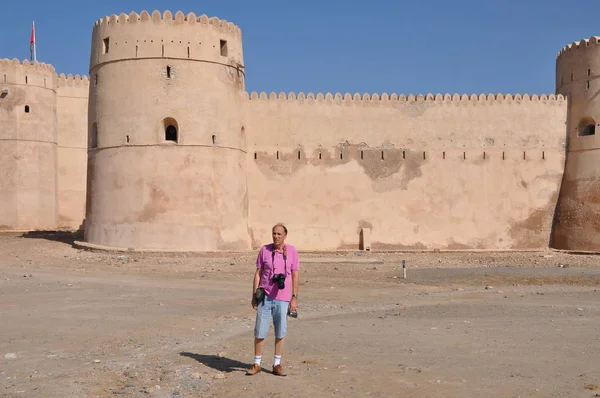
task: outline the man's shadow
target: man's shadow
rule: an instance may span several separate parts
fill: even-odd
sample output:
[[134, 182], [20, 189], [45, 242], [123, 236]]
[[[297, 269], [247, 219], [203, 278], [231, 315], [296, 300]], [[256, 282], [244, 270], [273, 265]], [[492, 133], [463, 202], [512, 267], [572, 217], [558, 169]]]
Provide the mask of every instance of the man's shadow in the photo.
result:
[[194, 359], [203, 364], [214, 369], [219, 371], [228, 373], [236, 371], [241, 371], [246, 372], [250, 365], [235, 360], [223, 357], [219, 357], [214, 355], [208, 355], [198, 354], [187, 352], [181, 352], [180, 355]]

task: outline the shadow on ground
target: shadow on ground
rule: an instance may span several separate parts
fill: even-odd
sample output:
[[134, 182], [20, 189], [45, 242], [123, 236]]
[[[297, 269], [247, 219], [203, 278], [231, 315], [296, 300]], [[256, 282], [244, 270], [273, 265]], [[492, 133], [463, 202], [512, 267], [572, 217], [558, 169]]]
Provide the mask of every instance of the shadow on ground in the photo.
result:
[[76, 240], [82, 240], [83, 236], [83, 231], [31, 231], [31, 232], [22, 233], [21, 237], [29, 239], [41, 239], [58, 242], [64, 243], [72, 246]]
[[245, 372], [249, 368], [249, 364], [243, 363], [236, 360], [231, 359], [223, 357], [219, 357], [214, 355], [208, 355], [198, 354], [187, 352], [181, 352], [180, 355], [194, 359], [199, 362], [218, 371], [229, 373], [238, 371], [241, 372]]

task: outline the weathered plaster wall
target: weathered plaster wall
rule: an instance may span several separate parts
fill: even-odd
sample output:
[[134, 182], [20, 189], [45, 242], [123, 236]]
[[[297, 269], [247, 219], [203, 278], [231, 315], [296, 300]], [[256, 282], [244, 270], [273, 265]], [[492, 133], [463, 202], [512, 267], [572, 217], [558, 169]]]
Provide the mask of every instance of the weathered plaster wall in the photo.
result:
[[[86, 242], [107, 246], [145, 249], [206, 250], [249, 249], [250, 245], [247, 223], [248, 205], [246, 178], [247, 155], [243, 122], [244, 80], [241, 33], [233, 24], [204, 16], [152, 13], [143, 12], [105, 18], [97, 22], [93, 30], [90, 76], [90, 89], [88, 185], [85, 237]], [[178, 142], [166, 140], [165, 128], [169, 123], [178, 127]], [[226, 51], [222, 47], [223, 41], [227, 42]]]
[[51, 230], [57, 227], [56, 167], [57, 161], [56, 142], [56, 110], [55, 73], [53, 67], [46, 64], [4, 59], [0, 61], [0, 92], [6, 88], [7, 94], [0, 94], [0, 230], [26, 231], [31, 230]]
[[57, 170], [58, 192], [58, 229], [77, 230], [81, 228], [85, 217], [86, 185], [88, 122], [87, 118], [88, 110], [89, 81], [87, 77], [60, 74], [57, 78], [57, 138], [58, 142], [57, 151], [58, 166]]
[[547, 247], [564, 164], [565, 125], [567, 105], [562, 96], [436, 96], [402, 97], [392, 96], [312, 96], [258, 95], [254, 92], [246, 105], [248, 148], [248, 187], [250, 202], [250, 226], [254, 247], [268, 241], [272, 224], [283, 220], [290, 229], [290, 241], [305, 249], [356, 249], [359, 245], [359, 234], [362, 227], [372, 228], [372, 249], [530, 249]]

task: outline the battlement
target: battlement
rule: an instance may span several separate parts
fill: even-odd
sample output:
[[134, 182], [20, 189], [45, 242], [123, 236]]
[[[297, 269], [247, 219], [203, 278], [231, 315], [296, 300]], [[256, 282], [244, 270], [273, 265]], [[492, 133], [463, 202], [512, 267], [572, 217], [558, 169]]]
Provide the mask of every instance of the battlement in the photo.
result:
[[5, 59], [0, 59], [0, 68], [17, 67], [21, 67], [25, 69], [39, 71], [54, 71], [54, 67], [52, 65], [40, 62], [34, 61], [36, 62], [31, 62], [27, 60], [23, 60], [22, 63], [19, 59], [13, 58], [15, 59], [9, 59], [3, 58]]
[[579, 41], [574, 42], [564, 47], [558, 52], [557, 57], [558, 58], [571, 54], [576, 51], [581, 49], [585, 49], [589, 47], [597, 47], [600, 43], [600, 36], [593, 36], [588, 39], [583, 39]]
[[264, 92], [258, 93], [256, 92], [246, 93], [247, 99], [254, 101], [271, 101], [307, 103], [325, 103], [341, 105], [375, 105], [396, 104], [403, 103], [407, 104], [420, 103], [432, 103], [436, 104], [459, 103], [477, 105], [481, 105], [497, 103], [549, 102], [562, 102], [566, 99], [563, 95], [547, 94], [538, 95], [518, 94], [513, 95], [509, 94], [482, 94], [478, 95], [456, 94], [437, 94], [417, 95], [411, 94], [407, 96], [403, 94], [362, 94], [357, 93], [353, 94], [347, 93], [343, 95], [340, 93], [333, 94], [329, 93], [308, 94], [300, 93], [291, 93], [287, 94], [283, 92], [279, 93], [272, 92], [268, 95]]
[[85, 87], [89, 86], [89, 80], [88, 76], [76, 74], [74, 77], [72, 74], [65, 75], [64, 73], [60, 73], [62, 74], [57, 75], [58, 86], [78, 86]]
[[205, 15], [197, 16], [193, 12], [185, 15], [180, 10], [173, 15], [169, 10], [162, 13], [155, 11], [151, 14], [143, 10], [141, 14], [136, 13], [113, 15], [97, 20], [93, 28], [90, 70], [99, 64], [123, 60], [146, 59], [176, 59], [202, 61], [230, 65], [234, 67], [243, 66], [241, 29], [232, 23], [215, 17], [210, 18]]
[[25, 60], [22, 62], [16, 59], [0, 59], [0, 84], [12, 84], [23, 85], [53, 89], [55, 86], [54, 81], [55, 71], [54, 67], [48, 64], [39, 62], [32, 62]]
[[197, 24], [210, 25], [224, 33], [237, 35], [241, 37], [241, 29], [233, 23], [214, 17], [209, 17], [204, 14], [197, 17], [195, 13], [191, 12], [186, 15], [181, 11], [177, 11], [174, 16], [168, 9], [162, 14], [157, 10], [153, 11], [151, 15], [145, 10], [138, 14], [132, 11], [129, 15], [122, 13], [118, 16], [114, 14], [97, 20], [94, 25], [94, 30], [101, 26], [109, 26], [119, 24], [146, 22], [152, 21], [154, 23], [173, 23], [178, 24], [187, 23], [191, 25]]
[[62, 72], [60, 75], [56, 75], [56, 79], [57, 95], [60, 97], [72, 97], [83, 98], [87, 99], [89, 95], [89, 78], [86, 76], [74, 75], [70, 74], [66, 75]]

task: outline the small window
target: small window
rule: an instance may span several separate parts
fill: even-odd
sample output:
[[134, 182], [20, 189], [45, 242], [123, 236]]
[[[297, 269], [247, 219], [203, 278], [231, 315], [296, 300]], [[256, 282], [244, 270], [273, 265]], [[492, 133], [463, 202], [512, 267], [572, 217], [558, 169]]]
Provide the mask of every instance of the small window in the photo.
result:
[[108, 37], [103, 39], [103, 54], [107, 54], [109, 51], [110, 42], [110, 38]]
[[172, 118], [165, 118], [163, 121], [164, 133], [165, 141], [179, 142], [178, 141], [178, 123]]
[[221, 56], [227, 56], [228, 54], [227, 41], [225, 40], [220, 40], [220, 50]]
[[98, 76], [99, 75], [95, 74], [94, 79], [94, 86], [98, 86]]
[[212, 144], [215, 145], [217, 144], [217, 136], [218, 135], [214, 134], [212, 136]]
[[25, 83], [28, 84], [28, 78], [29, 77], [25, 76]]
[[170, 141], [177, 142], [177, 129], [176, 127], [172, 125], [168, 125], [165, 130], [165, 140]]
[[171, 66], [167, 66], [166, 69], [167, 78], [169, 78], [170, 80], [171, 76]]
[[30, 113], [30, 107], [29, 105], [25, 105], [25, 113]]
[[586, 117], [581, 120], [578, 126], [578, 135], [581, 136], [588, 136], [595, 135], [595, 127], [596, 125], [595, 120], [589, 117]]
[[97, 148], [97, 144], [98, 132], [97, 124], [95, 121], [92, 125], [91, 133], [90, 138], [90, 148]]

